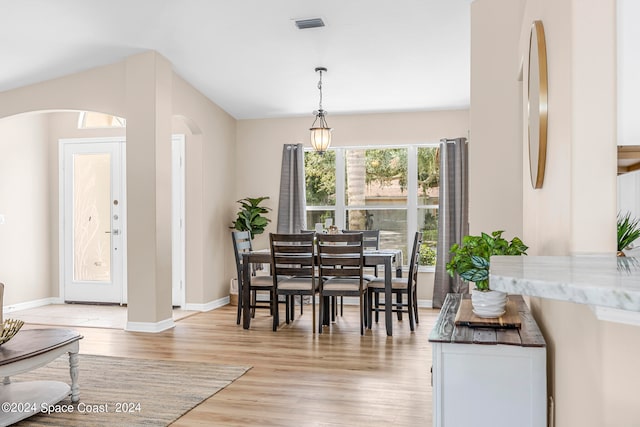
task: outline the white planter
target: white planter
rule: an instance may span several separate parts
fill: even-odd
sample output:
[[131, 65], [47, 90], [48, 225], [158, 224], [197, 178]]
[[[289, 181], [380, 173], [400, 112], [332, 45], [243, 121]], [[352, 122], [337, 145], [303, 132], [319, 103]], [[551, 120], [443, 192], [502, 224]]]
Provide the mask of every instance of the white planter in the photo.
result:
[[507, 300], [507, 293], [493, 290], [481, 291], [474, 289], [471, 292], [472, 307], [474, 314], [479, 317], [486, 318], [493, 318], [498, 317], [504, 314]]

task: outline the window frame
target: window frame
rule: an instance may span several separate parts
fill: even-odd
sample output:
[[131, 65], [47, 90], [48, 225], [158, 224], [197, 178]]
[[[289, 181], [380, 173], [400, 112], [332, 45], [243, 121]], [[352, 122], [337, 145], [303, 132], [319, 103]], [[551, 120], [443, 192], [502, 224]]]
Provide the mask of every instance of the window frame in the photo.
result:
[[[306, 206], [306, 211], [334, 211], [334, 224], [340, 229], [344, 229], [346, 225], [347, 210], [382, 210], [405, 210], [407, 215], [407, 232], [406, 239], [408, 251], [411, 251], [411, 243], [418, 228], [418, 209], [434, 209], [439, 211], [439, 205], [418, 205], [418, 148], [439, 148], [439, 142], [432, 143], [405, 144], [393, 145], [372, 145], [331, 147], [327, 150], [335, 151], [336, 196], [335, 205], [331, 206], [322, 205]], [[357, 205], [347, 206], [345, 202], [346, 198], [346, 168], [345, 159], [347, 150], [369, 150], [371, 149], [407, 149], [407, 202], [405, 206], [373, 205], [361, 206]], [[420, 272], [435, 272], [435, 266], [426, 266], [422, 265], [418, 267]], [[313, 152], [313, 148], [305, 147], [303, 152]], [[314, 224], [308, 224], [307, 228], [312, 229]], [[407, 253], [405, 261], [411, 256]]]

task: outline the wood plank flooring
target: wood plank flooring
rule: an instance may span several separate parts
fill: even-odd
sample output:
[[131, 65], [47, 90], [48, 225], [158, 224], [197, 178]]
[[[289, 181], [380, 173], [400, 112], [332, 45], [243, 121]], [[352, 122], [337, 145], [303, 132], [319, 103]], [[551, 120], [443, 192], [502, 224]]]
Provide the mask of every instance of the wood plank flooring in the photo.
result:
[[[235, 323], [236, 307], [227, 306], [209, 312], [196, 314], [177, 322], [174, 329], [156, 334], [133, 333], [115, 329], [75, 328], [86, 337], [80, 343], [80, 353], [153, 359], [192, 361], [253, 366], [245, 375], [177, 420], [172, 426], [426, 426], [432, 425], [431, 349], [427, 338], [439, 311], [420, 308], [420, 322], [414, 333], [410, 332], [407, 318], [402, 322], [394, 318], [394, 337], [386, 337], [383, 318], [361, 337], [359, 333], [359, 320], [356, 306], [345, 306], [345, 314], [320, 335], [312, 333], [310, 306], [289, 325], [283, 323], [278, 332], [272, 332], [271, 317], [262, 310], [257, 312], [248, 331]], [[281, 307], [281, 320], [285, 316]]]

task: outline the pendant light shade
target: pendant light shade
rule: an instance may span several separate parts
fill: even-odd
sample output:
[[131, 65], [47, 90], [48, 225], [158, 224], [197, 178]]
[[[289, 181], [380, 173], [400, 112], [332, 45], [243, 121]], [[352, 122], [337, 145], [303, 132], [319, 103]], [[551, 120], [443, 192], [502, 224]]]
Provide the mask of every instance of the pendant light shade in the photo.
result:
[[331, 135], [332, 129], [328, 127], [325, 117], [327, 113], [322, 107], [322, 73], [327, 71], [327, 69], [323, 67], [318, 67], [314, 70], [320, 73], [320, 79], [318, 84], [318, 88], [320, 93], [319, 102], [319, 109], [313, 113], [316, 117], [310, 129], [310, 139], [311, 145], [316, 152], [323, 154], [329, 147], [331, 143]]

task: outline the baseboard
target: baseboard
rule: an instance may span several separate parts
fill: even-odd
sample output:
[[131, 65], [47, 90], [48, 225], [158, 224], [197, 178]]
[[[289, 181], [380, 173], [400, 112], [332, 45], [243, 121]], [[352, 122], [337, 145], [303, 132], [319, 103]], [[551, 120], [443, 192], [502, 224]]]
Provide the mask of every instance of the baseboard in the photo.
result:
[[23, 310], [30, 309], [53, 304], [63, 304], [64, 302], [61, 298], [55, 297], [50, 297], [31, 301], [3, 306], [3, 312], [5, 314]]
[[432, 300], [418, 300], [418, 307], [423, 308], [427, 308], [431, 309], [433, 308], [433, 304]]
[[175, 327], [175, 323], [172, 318], [171, 318], [158, 322], [134, 322], [128, 321], [124, 331], [135, 332], [158, 333]]
[[210, 311], [221, 307], [230, 304], [230, 297], [226, 296], [217, 300], [211, 301], [207, 303], [202, 304], [190, 303], [185, 304], [183, 309], [189, 311], [197, 311], [201, 312]]

